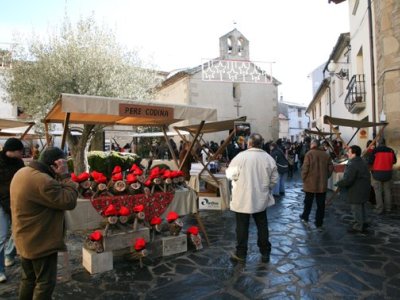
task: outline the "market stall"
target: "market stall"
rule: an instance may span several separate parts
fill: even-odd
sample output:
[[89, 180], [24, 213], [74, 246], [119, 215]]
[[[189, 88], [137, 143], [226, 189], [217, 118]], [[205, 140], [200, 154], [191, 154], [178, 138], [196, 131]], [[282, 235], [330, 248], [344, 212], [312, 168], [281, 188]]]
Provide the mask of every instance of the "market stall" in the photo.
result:
[[[379, 123], [364, 121], [353, 120], [349, 119], [335, 118], [325, 115], [323, 119], [324, 119], [324, 123], [329, 125], [334, 136], [342, 142], [344, 148], [348, 147], [358, 132], [367, 128], [372, 127], [379, 128], [378, 132], [370, 145], [363, 151], [362, 156], [363, 156], [373, 147], [383, 134], [385, 127], [389, 124], [386, 122], [379, 122]], [[346, 159], [342, 159], [337, 162], [334, 162], [334, 171], [330, 180], [328, 183], [328, 188], [334, 190], [335, 183], [341, 179], [343, 175], [347, 161]], [[347, 141], [343, 140], [336, 126], [352, 127], [355, 131], [352, 137]], [[327, 201], [327, 203], [330, 203], [340, 190], [336, 189], [331, 197]]]
[[[179, 121], [190, 119], [196, 119], [200, 121], [211, 121], [216, 120], [216, 110], [214, 109], [194, 106], [155, 102], [156, 101], [136, 101], [124, 99], [82, 95], [65, 94], [61, 94], [58, 100], [46, 116], [44, 120], [46, 131], [46, 138], [49, 142], [48, 123], [64, 123], [64, 130], [62, 140], [62, 148], [64, 145], [69, 124], [89, 124], [112, 125], [139, 126], [154, 126], [161, 127], [168, 147], [171, 149], [167, 134], [168, 126]], [[192, 213], [196, 218], [208, 242], [208, 238], [197, 211], [196, 194], [190, 189], [181, 188], [175, 193], [166, 197], [170, 200], [163, 213], [172, 208], [176, 209], [183, 215]], [[88, 227], [97, 222], [95, 217], [93, 217], [93, 209], [89, 209], [89, 203], [96, 209], [96, 205], [104, 205], [104, 203], [114, 203], [119, 196], [109, 198], [93, 199], [79, 199], [77, 208], [73, 211], [67, 213], [67, 219], [71, 227], [75, 229], [74, 224], [86, 224]], [[131, 202], [140, 197], [136, 195], [128, 195], [119, 203]], [[178, 166], [178, 161], [171, 150], [176, 166]], [[181, 201], [178, 199], [184, 199], [187, 201]], [[165, 192], [166, 195], [171, 192]], [[163, 196], [163, 200], [167, 199]]]
[[27, 128], [21, 133], [20, 138], [21, 140], [25, 138], [27, 135], [29, 131], [35, 124], [34, 122], [16, 120], [8, 119], [0, 119], [0, 136], [9, 137], [20, 135], [13, 132], [8, 132], [7, 130], [18, 128]]
[[[224, 169], [222, 167], [220, 173], [215, 174], [207, 167], [215, 160], [226, 150], [226, 148], [236, 133], [235, 126], [238, 122], [242, 122], [246, 121], [246, 117], [240, 117], [242, 118], [206, 123], [203, 122], [197, 125], [191, 125], [176, 127], [174, 128], [185, 142], [187, 140], [182, 133], [187, 132], [191, 135], [193, 139], [190, 144], [189, 150], [194, 157], [196, 157], [201, 166], [197, 173], [192, 173], [189, 185], [197, 191], [200, 192], [200, 179], [218, 188], [221, 199], [222, 199], [220, 209], [228, 209], [230, 200], [230, 190], [228, 181], [224, 173]], [[202, 159], [199, 158], [194, 149], [194, 145], [202, 145], [204, 142], [203, 135], [207, 133], [221, 132], [222, 131], [227, 131], [227, 136], [224, 141], [214, 153], [209, 152], [208, 155], [207, 163], [203, 163]], [[189, 152], [180, 163], [180, 168], [182, 167], [188, 157]]]

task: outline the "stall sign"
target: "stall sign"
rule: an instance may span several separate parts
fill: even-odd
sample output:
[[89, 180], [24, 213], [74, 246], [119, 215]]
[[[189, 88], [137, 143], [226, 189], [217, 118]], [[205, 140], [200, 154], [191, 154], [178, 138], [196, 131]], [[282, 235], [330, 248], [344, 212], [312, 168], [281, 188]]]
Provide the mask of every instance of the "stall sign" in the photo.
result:
[[213, 197], [203, 196], [205, 197], [200, 196], [199, 199], [199, 209], [208, 210], [221, 210], [221, 204], [222, 198], [220, 197]]
[[359, 137], [363, 139], [366, 139], [367, 138], [367, 134], [368, 134], [366, 129], [362, 128], [359, 133]]
[[121, 103], [119, 106], [119, 115], [122, 116], [140, 118], [163, 119], [173, 119], [174, 115], [173, 116], [174, 112], [173, 108], [169, 107], [156, 106], [142, 105], [130, 104]]

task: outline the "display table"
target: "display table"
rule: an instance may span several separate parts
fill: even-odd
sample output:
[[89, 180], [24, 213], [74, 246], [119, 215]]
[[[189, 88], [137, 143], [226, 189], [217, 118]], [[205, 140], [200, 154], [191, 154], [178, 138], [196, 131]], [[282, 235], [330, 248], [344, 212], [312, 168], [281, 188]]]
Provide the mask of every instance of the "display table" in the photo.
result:
[[[73, 210], [65, 212], [66, 226], [68, 230], [87, 230], [99, 228], [104, 219], [96, 210], [89, 199], [85, 199], [79, 198], [76, 208]], [[191, 189], [185, 188], [184, 189], [175, 191], [173, 199], [162, 214], [161, 217], [165, 217], [168, 212], [174, 211], [181, 216], [192, 214], [196, 214], [198, 210], [197, 207], [197, 195], [195, 191]]]
[[189, 186], [193, 189], [198, 192], [200, 191], [200, 179], [220, 189], [220, 195], [222, 200], [221, 205], [221, 209], [224, 210], [229, 209], [230, 205], [230, 200], [231, 194], [230, 196], [229, 182], [225, 174], [218, 173], [212, 175], [216, 178], [218, 182], [218, 186], [217, 184], [213, 178], [207, 173], [203, 172], [204, 173], [200, 175], [202, 176], [196, 175], [191, 175], [189, 183]]
[[340, 180], [341, 180], [344, 174], [344, 171], [346, 164], [336, 164], [335, 163], [333, 172], [331, 176], [328, 180], [328, 186], [327, 184], [328, 189], [332, 190], [336, 190], [335, 184]]

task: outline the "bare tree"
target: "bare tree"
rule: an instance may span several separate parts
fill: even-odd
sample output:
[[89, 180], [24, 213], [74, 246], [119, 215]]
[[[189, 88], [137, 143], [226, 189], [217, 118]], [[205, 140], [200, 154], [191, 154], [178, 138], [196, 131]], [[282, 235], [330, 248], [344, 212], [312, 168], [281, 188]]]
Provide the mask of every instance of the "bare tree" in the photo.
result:
[[[22, 42], [20, 40], [12, 50], [13, 56], [12, 67], [5, 80], [6, 100], [23, 108], [26, 113], [38, 120], [42, 119], [57, 99], [60, 93], [66, 93], [126, 98], [137, 100], [149, 99], [152, 88], [156, 83], [156, 77], [153, 68], [144, 65], [136, 51], [128, 51], [117, 42], [115, 33], [104, 26], [97, 25], [92, 17], [78, 21], [74, 26], [66, 17], [60, 30], [50, 33], [48, 38], [43, 41], [38, 37], [34, 36]], [[74, 136], [68, 131], [67, 140], [74, 163], [74, 171], [79, 174], [87, 169], [87, 151], [94, 133], [102, 128], [98, 125], [84, 124], [81, 136]]]

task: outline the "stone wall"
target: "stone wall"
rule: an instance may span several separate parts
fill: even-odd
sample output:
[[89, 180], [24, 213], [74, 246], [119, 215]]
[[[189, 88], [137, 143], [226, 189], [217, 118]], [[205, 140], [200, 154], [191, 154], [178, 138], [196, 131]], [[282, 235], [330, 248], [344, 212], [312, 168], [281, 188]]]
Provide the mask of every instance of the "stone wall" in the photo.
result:
[[386, 0], [384, 1], [373, 1], [374, 19], [375, 49], [376, 57], [375, 61], [376, 67], [377, 103], [378, 115], [379, 117], [383, 107], [389, 125], [385, 130], [385, 137], [389, 146], [400, 153], [400, 1], [396, 0]]

